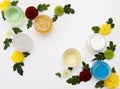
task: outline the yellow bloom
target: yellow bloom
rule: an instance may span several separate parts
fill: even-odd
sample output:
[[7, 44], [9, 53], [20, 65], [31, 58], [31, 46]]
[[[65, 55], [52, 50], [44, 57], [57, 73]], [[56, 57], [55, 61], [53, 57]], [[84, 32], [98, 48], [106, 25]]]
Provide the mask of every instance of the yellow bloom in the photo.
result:
[[111, 31], [111, 24], [109, 24], [105, 23], [101, 25], [100, 30], [100, 34], [104, 35], [108, 35]]
[[4, 11], [10, 6], [11, 6], [11, 4], [10, 0], [3, 0], [0, 4], [0, 8], [3, 12]]
[[15, 51], [14, 51], [11, 57], [13, 62], [18, 63], [20, 63], [24, 61], [24, 56], [23, 52]]
[[104, 81], [104, 86], [108, 87], [110, 89], [115, 89], [119, 84], [119, 78], [117, 74], [115, 73], [111, 73], [109, 77], [109, 78]]
[[69, 76], [70, 72], [70, 70], [65, 70], [63, 71], [62, 72], [62, 77], [66, 77]]
[[8, 37], [11, 37], [13, 34], [13, 32], [10, 28], [6, 33], [7, 38]]

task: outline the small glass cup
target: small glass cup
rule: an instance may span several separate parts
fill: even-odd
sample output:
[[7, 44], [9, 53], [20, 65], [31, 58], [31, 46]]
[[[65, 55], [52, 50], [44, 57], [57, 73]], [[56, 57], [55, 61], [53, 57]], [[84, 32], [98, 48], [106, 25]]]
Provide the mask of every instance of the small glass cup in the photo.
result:
[[24, 13], [19, 7], [15, 6], [10, 6], [10, 8], [9, 6], [5, 12], [5, 17], [6, 21], [12, 25], [17, 26], [21, 24], [22, 24], [25, 19], [25, 14]]
[[68, 67], [77, 67], [81, 62], [81, 56], [78, 50], [74, 49], [75, 48], [71, 48], [67, 50], [66, 50], [63, 55], [63, 60], [64, 64]]
[[94, 63], [91, 68], [91, 72], [94, 77], [99, 80], [104, 80], [108, 78], [111, 72], [111, 69], [109, 65], [105, 62], [101, 61], [98, 61]]
[[106, 39], [104, 38], [105, 37], [99, 34], [94, 34], [90, 36], [88, 40], [88, 46], [90, 49], [91, 50], [97, 52], [101, 51], [102, 50], [106, 47]]

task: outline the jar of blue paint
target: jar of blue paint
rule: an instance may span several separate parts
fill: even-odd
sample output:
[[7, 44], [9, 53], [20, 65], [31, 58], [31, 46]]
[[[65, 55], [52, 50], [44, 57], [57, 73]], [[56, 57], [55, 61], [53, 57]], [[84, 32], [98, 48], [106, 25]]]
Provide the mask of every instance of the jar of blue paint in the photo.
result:
[[91, 70], [91, 72], [94, 77], [99, 80], [104, 80], [108, 78], [111, 72], [111, 68], [110, 67], [106, 62], [101, 61], [97, 61], [92, 65]]

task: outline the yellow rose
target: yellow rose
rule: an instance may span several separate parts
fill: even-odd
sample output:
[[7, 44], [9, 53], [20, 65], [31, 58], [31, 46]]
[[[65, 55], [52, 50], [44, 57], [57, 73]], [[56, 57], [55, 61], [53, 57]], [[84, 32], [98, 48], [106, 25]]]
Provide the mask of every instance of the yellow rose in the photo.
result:
[[24, 61], [24, 56], [23, 52], [15, 51], [14, 51], [11, 57], [13, 62], [18, 63], [20, 63]]
[[111, 31], [111, 24], [103, 23], [105, 24], [102, 24], [100, 28], [100, 32], [99, 33], [103, 35], [108, 35]]
[[109, 77], [109, 78], [104, 81], [104, 86], [108, 87], [110, 89], [115, 89], [119, 84], [119, 78], [117, 74], [115, 73], [111, 73]]
[[0, 8], [3, 12], [4, 11], [10, 6], [11, 6], [11, 4], [10, 0], [3, 0], [0, 4]]

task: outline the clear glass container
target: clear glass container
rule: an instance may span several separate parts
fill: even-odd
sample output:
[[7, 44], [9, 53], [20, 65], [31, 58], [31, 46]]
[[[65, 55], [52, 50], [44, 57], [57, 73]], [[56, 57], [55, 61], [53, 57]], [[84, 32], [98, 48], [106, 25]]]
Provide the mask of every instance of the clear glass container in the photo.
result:
[[5, 17], [6, 21], [12, 25], [13, 25], [17, 26], [23, 23], [25, 19], [25, 14], [24, 13], [19, 7], [15, 6], [10, 6], [10, 8], [9, 6], [5, 12]]
[[12, 44], [15, 49], [22, 52], [28, 52], [32, 47], [32, 40], [31, 39], [28, 35], [21, 33], [17, 34], [15, 34], [12, 39]]
[[81, 56], [78, 50], [74, 49], [75, 48], [71, 48], [67, 50], [66, 50], [63, 55], [63, 60], [64, 64], [68, 67], [77, 67], [81, 62]]
[[49, 16], [45, 15], [40, 15], [36, 17], [34, 21], [34, 26], [35, 30], [36, 30], [41, 33], [48, 33], [52, 28], [52, 20]]
[[111, 72], [111, 68], [110, 67], [106, 62], [101, 61], [97, 61], [92, 65], [91, 70], [91, 72], [94, 77], [99, 80], [104, 80], [108, 78]]
[[88, 39], [88, 46], [90, 49], [90, 50], [98, 52], [102, 50], [106, 47], [106, 39], [104, 38], [105, 37], [99, 34], [95, 34], [91, 35]]

